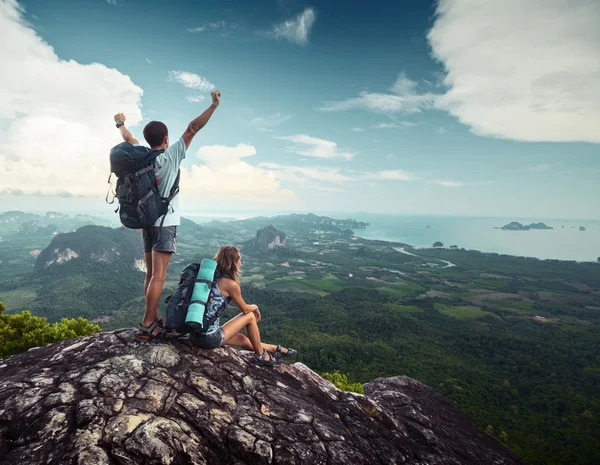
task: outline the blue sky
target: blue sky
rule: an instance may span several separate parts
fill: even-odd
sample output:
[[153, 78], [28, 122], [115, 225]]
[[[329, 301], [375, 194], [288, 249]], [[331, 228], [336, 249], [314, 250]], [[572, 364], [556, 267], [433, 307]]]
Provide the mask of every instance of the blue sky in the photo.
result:
[[593, 0], [485, 2], [475, 9], [468, 0], [373, 2], [279, 0], [202, 2], [121, 0], [26, 1], [0, 0], [1, 57], [12, 72], [0, 80], [0, 132], [5, 142], [0, 144], [1, 208], [101, 210], [108, 171], [108, 149], [119, 141], [111, 116], [121, 110], [129, 116], [131, 131], [140, 137], [144, 123], [155, 118], [168, 124], [172, 140], [182, 133], [188, 122], [208, 107], [211, 88], [222, 90], [222, 103], [207, 127], [194, 140], [183, 166], [181, 205], [184, 212], [221, 212], [272, 213], [292, 211], [373, 212], [547, 218], [600, 218], [598, 178], [600, 174], [600, 39], [595, 26], [600, 19], [600, 5]]

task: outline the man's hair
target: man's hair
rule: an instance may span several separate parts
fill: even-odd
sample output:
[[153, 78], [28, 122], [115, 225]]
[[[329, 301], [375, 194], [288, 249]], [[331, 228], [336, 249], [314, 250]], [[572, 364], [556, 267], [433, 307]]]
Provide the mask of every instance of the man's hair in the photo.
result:
[[164, 123], [157, 121], [151, 121], [144, 127], [143, 134], [146, 141], [151, 148], [156, 147], [162, 145], [166, 136], [168, 136], [168, 131], [167, 127]]
[[219, 249], [213, 259], [217, 262], [217, 271], [222, 274], [223, 274], [236, 281], [239, 281], [239, 271], [237, 263], [241, 256], [240, 251], [236, 246], [224, 246]]

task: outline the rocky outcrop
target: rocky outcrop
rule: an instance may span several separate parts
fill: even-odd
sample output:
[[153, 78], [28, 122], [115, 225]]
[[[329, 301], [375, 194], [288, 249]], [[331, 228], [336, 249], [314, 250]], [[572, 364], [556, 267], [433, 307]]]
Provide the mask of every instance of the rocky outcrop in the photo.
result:
[[79, 272], [92, 268], [97, 264], [108, 264], [114, 267], [121, 267], [132, 269], [136, 268], [136, 260], [143, 259], [140, 235], [126, 229], [122, 230], [99, 226], [91, 225], [82, 227], [71, 233], [58, 234], [53, 238], [48, 247], [41, 251], [36, 260], [35, 271], [39, 273], [52, 268], [70, 266], [76, 266]]
[[272, 225], [269, 225], [258, 230], [254, 239], [249, 241], [244, 244], [244, 250], [257, 252], [261, 253], [266, 252], [275, 248], [285, 246], [286, 234], [279, 230]]
[[512, 222], [505, 225], [500, 228], [494, 228], [497, 229], [507, 230], [514, 231], [528, 231], [533, 229], [544, 230], [550, 230], [555, 228], [548, 226], [541, 222], [536, 223], [532, 223], [528, 225], [524, 225], [518, 222]]
[[376, 380], [365, 385], [366, 396], [342, 392], [300, 363], [261, 368], [251, 364], [246, 355], [228, 347], [206, 352], [183, 341], [138, 343], [133, 330], [122, 330], [54, 344], [0, 361], [0, 464], [77, 464], [81, 465], [136, 464], [280, 464], [284, 465], [305, 464], [427, 464], [431, 465], [470, 464], [523, 464], [493, 439], [478, 431], [445, 399], [417, 381], [404, 377]]

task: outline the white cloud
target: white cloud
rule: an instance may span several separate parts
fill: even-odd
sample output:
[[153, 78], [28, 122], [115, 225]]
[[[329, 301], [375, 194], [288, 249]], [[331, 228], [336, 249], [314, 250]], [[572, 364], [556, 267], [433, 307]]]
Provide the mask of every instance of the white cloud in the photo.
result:
[[134, 125], [142, 120], [140, 100], [143, 92], [127, 75], [98, 63], [85, 64], [60, 59], [51, 47], [25, 22], [23, 9], [14, 1], [1, 1], [0, 6], [0, 43], [12, 45], [0, 47], [0, 63], [9, 73], [0, 73], [0, 175], [3, 190], [30, 195], [92, 195], [102, 197], [106, 192], [109, 166], [108, 159], [110, 148], [121, 141], [112, 118], [117, 111], [126, 113], [128, 126]]
[[401, 121], [403, 122], [393, 123], [382, 123], [375, 125], [372, 126], [372, 128], [379, 129], [384, 129], [403, 128], [416, 126], [416, 123], [415, 123], [408, 121]]
[[232, 33], [235, 28], [237, 28], [237, 24], [233, 23], [228, 23], [224, 21], [216, 21], [212, 22], [208, 22], [201, 26], [186, 29], [189, 33], [200, 33], [205, 32], [220, 31], [222, 36], [227, 36]]
[[183, 71], [169, 71], [168, 81], [175, 81], [183, 85], [184, 87], [198, 90], [207, 92], [212, 90], [216, 87], [205, 78], [197, 74]]
[[277, 113], [270, 115], [266, 117], [258, 117], [254, 118], [249, 122], [249, 126], [254, 128], [262, 132], [272, 132], [272, 127], [276, 127], [287, 121], [293, 117], [292, 115], [283, 115], [278, 112]]
[[353, 178], [347, 175], [342, 174], [340, 169], [325, 167], [303, 167], [286, 165], [282, 165], [274, 163], [262, 163], [258, 165], [261, 167], [277, 173], [277, 177], [280, 179], [292, 182], [302, 183], [309, 179], [330, 182], [340, 183], [340, 182], [353, 180]]
[[411, 181], [416, 180], [415, 174], [405, 172], [401, 170], [384, 170], [374, 173], [370, 173], [366, 175], [365, 179], [382, 180], [388, 180]]
[[448, 130], [444, 127], [441, 127], [437, 128], [436, 132], [441, 135], [445, 134], [447, 131]]
[[295, 145], [287, 147], [288, 151], [296, 153], [305, 156], [320, 158], [339, 159], [350, 160], [357, 154], [354, 152], [350, 152], [339, 148], [335, 142], [317, 138], [302, 134], [283, 137], [276, 137], [276, 139], [284, 140], [293, 142]]
[[547, 164], [540, 164], [536, 165], [528, 167], [529, 171], [534, 172], [540, 172], [545, 170], [549, 168], [549, 165]]
[[145, 57], [145, 62], [146, 60], [147, 64], [152, 65], [152, 61], [150, 59], [146, 58]]
[[466, 184], [460, 181], [450, 180], [438, 180], [436, 181], [430, 181], [429, 184], [433, 184], [440, 185], [446, 187], [461, 187], [465, 185]]
[[311, 30], [316, 18], [316, 14], [313, 8], [306, 8], [302, 13], [298, 14], [295, 18], [289, 19], [273, 27], [267, 34], [268, 37], [279, 39], [285, 39], [293, 43], [304, 46], [308, 43]]
[[192, 202], [200, 196], [216, 199], [244, 201], [254, 203], [284, 203], [295, 197], [290, 189], [282, 189], [275, 173], [261, 167], [249, 164], [243, 159], [256, 155], [255, 147], [245, 144], [240, 144], [234, 147], [222, 146], [204, 146], [197, 151], [196, 157], [202, 161], [201, 165], [195, 164], [190, 168], [181, 168], [181, 188], [186, 194], [187, 203]]
[[331, 183], [336, 183], [340, 184], [349, 181], [371, 181], [375, 180], [386, 181], [412, 181], [417, 178], [411, 173], [407, 173], [401, 170], [386, 170], [375, 172], [360, 172], [320, 166], [316, 167], [307, 167], [284, 165], [273, 163], [260, 163], [260, 167], [267, 169], [276, 173], [278, 179], [304, 184], [309, 180], [314, 180]]
[[118, 4], [117, 0], [106, 0], [108, 4], [112, 5], [116, 5]]
[[207, 98], [205, 96], [201, 95], [188, 95], [190, 96], [186, 96], [186, 100], [193, 103], [198, 103], [203, 101]]
[[448, 111], [473, 130], [476, 134], [522, 141], [575, 141], [600, 142], [600, 40], [598, 25], [600, 21], [600, 3], [596, 0], [517, 0], [474, 2], [470, 0], [439, 0], [436, 13], [437, 17], [428, 37], [435, 58], [442, 62], [446, 71], [444, 83], [449, 90], [436, 100], [437, 106]]
[[401, 73], [393, 85], [389, 89], [391, 93], [379, 93], [363, 91], [359, 93], [358, 97], [348, 99], [342, 101], [326, 102], [318, 109], [322, 111], [343, 111], [355, 109], [362, 109], [377, 113], [388, 114], [410, 114], [422, 112], [423, 110], [432, 108], [436, 99], [436, 95], [428, 92], [420, 94], [418, 92], [418, 83], [409, 79], [404, 73]]
[[363, 132], [364, 130], [364, 128], [356, 127], [351, 128], [351, 131], [354, 132]]

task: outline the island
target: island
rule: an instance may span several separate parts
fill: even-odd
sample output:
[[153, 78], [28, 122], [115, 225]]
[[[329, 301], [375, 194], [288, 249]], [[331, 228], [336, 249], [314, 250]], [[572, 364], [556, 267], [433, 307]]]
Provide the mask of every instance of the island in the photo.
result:
[[505, 225], [500, 228], [495, 226], [495, 229], [498, 229], [514, 231], [527, 231], [532, 229], [547, 230], [555, 229], [541, 222], [536, 223], [532, 223], [528, 225], [524, 225], [518, 222], [514, 221]]
[[438, 241], [434, 243], [433, 246], [434, 247], [443, 247], [443, 243]]
[[579, 229], [579, 231], [586, 231], [586, 228], [584, 226], [580, 226]]

